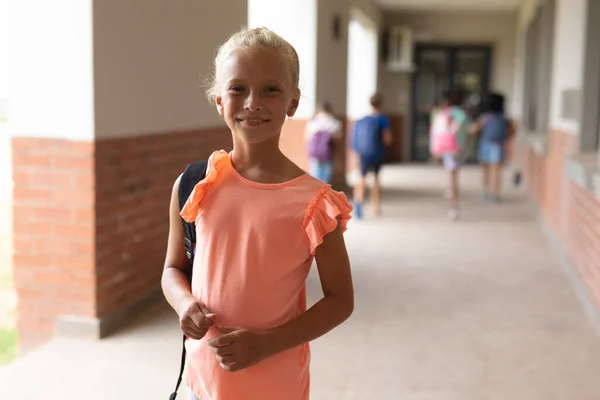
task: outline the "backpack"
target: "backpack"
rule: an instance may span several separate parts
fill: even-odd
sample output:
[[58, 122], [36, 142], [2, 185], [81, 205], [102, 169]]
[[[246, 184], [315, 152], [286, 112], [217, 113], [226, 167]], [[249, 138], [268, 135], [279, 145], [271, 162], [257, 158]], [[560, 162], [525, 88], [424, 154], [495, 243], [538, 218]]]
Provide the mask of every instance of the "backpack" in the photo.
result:
[[376, 158], [382, 156], [382, 135], [381, 128], [379, 124], [379, 118], [376, 116], [368, 116], [356, 121], [354, 126], [353, 135], [352, 148], [362, 157], [370, 159]]
[[308, 156], [321, 162], [326, 162], [332, 160], [332, 148], [331, 133], [327, 131], [323, 130], [319, 130], [313, 135], [308, 144]]
[[[184, 171], [180, 180], [178, 193], [179, 209], [182, 210], [187, 200], [197, 183], [204, 179], [207, 169], [208, 161], [205, 161], [197, 163], [189, 164]], [[196, 240], [196, 231], [194, 222], [188, 223], [181, 217], [185, 235], [184, 242], [184, 248], [186, 256], [188, 260], [187, 271], [188, 280], [191, 282], [194, 255]], [[169, 400], [176, 400], [177, 392], [182, 381], [182, 377], [185, 365], [186, 353], [185, 344], [186, 336], [183, 334], [183, 343], [180, 370], [175, 389], [175, 391], [170, 395]]]
[[507, 138], [508, 134], [508, 124], [506, 119], [503, 114], [497, 113], [491, 113], [485, 117], [482, 129], [482, 137], [484, 140], [488, 140], [495, 143], [501, 143]]
[[455, 118], [454, 113], [452, 108], [438, 111], [435, 115], [431, 127], [431, 135], [430, 150], [433, 155], [438, 156], [449, 153], [457, 153], [460, 148], [460, 141], [463, 140], [461, 133], [461, 128], [463, 124], [457, 124]]

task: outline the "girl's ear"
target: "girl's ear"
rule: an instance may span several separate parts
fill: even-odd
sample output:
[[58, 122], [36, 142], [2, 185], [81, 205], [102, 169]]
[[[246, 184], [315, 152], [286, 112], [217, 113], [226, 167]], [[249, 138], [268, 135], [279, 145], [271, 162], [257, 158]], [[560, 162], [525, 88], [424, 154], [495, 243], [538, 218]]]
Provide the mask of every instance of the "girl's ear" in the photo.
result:
[[299, 103], [299, 99], [300, 95], [299, 90], [298, 92], [292, 99], [289, 107], [287, 112], [287, 116], [289, 117], [293, 117], [297, 110]]
[[224, 115], [224, 110], [223, 101], [221, 96], [217, 96], [215, 99], [216, 107], [219, 114], [219, 115], [223, 117]]

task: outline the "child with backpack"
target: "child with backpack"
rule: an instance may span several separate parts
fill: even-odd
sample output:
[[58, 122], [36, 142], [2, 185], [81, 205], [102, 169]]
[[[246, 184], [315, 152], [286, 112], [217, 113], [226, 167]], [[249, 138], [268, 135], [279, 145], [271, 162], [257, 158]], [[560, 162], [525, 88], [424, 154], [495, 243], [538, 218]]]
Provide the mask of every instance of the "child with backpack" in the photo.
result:
[[459, 216], [459, 193], [458, 174], [465, 147], [468, 132], [467, 127], [467, 116], [460, 106], [462, 103], [462, 94], [457, 90], [445, 92], [440, 102], [440, 108], [434, 115], [430, 129], [430, 150], [433, 156], [437, 158], [441, 158], [445, 169], [449, 175], [449, 195], [450, 207], [446, 215], [451, 219], [456, 220]]
[[[220, 47], [215, 62], [214, 82], [208, 91], [208, 97], [231, 130], [234, 147], [233, 152], [215, 151], [209, 158], [206, 170], [193, 176], [199, 178], [181, 210], [177, 203], [180, 186], [188, 186], [190, 166], [175, 182], [171, 196], [169, 236], [162, 285], [165, 297], [178, 315], [187, 353], [187, 383], [193, 399], [212, 400], [254, 400], [309, 399], [310, 352], [308, 343], [326, 333], [347, 319], [353, 311], [353, 289], [350, 265], [343, 235], [352, 209], [345, 196], [308, 174], [283, 155], [279, 147], [281, 130], [286, 117], [292, 117], [297, 109], [300, 97], [298, 54], [289, 43], [266, 28], [239, 31]], [[307, 311], [305, 282], [314, 259], [316, 262], [324, 297]], [[182, 227], [180, 217], [193, 226], [196, 239], [195, 247]], [[187, 274], [188, 260], [192, 260], [191, 282]]]
[[307, 124], [305, 132], [305, 139], [307, 143], [309, 171], [316, 178], [326, 183], [331, 183], [333, 168], [335, 145], [335, 141], [341, 138], [342, 134], [342, 123], [334, 117], [330, 103], [324, 103], [319, 106], [315, 115]]
[[514, 129], [511, 123], [506, 117], [504, 113], [504, 96], [497, 93], [490, 93], [486, 101], [486, 110], [472, 126], [472, 133], [479, 135], [479, 141], [478, 158], [482, 166], [482, 195], [484, 199], [496, 203], [500, 201], [501, 174], [506, 142], [512, 136]]
[[364, 200], [366, 185], [366, 177], [370, 172], [373, 173], [373, 185], [371, 191], [371, 204], [372, 212], [378, 216], [381, 212], [379, 172], [382, 165], [385, 153], [385, 146], [391, 144], [392, 138], [389, 119], [381, 113], [382, 99], [378, 93], [369, 98], [372, 109], [372, 113], [355, 122], [352, 137], [352, 148], [359, 158], [360, 164], [360, 179], [354, 190], [354, 200], [353, 205], [355, 210], [355, 214], [358, 219], [362, 218], [362, 204]]

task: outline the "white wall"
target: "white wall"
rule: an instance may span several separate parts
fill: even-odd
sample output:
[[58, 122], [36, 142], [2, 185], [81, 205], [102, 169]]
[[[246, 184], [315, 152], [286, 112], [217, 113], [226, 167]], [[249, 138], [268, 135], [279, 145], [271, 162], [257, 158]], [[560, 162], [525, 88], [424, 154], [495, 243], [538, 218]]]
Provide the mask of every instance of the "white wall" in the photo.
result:
[[524, 0], [521, 6], [517, 12], [517, 26], [515, 52], [515, 67], [513, 89], [513, 106], [511, 110], [516, 119], [522, 120], [523, 116], [524, 89], [525, 69], [525, 48], [527, 28], [533, 17], [537, 4], [540, 0]]
[[217, 47], [247, 23], [247, 0], [184, 1], [145, 0], [141, 2], [117, 0], [94, 1], [94, 35], [95, 53], [94, 57], [96, 102], [96, 138], [118, 137], [210, 127], [223, 124], [214, 107], [207, 103], [202, 82], [211, 71]]
[[374, 24], [363, 14], [357, 11], [353, 10], [349, 26], [348, 74], [347, 85], [348, 89], [347, 108], [348, 118], [353, 119], [358, 119], [369, 113], [371, 109], [369, 102], [369, 97], [377, 91], [378, 65], [378, 38], [377, 31]]
[[10, 97], [8, 114], [11, 134], [17, 136], [47, 137], [86, 140], [92, 140], [94, 136], [92, 17], [92, 0], [57, 0], [51, 1], [19, 0], [10, 2], [9, 35], [9, 85]]
[[[316, 98], [317, 102], [327, 101], [331, 104], [336, 115], [346, 115], [347, 77], [348, 42], [348, 31], [349, 9], [346, 1], [326, 0], [318, 0], [317, 23], [317, 65]], [[333, 36], [333, 20], [337, 14], [340, 18], [340, 37], [337, 41]]]
[[584, 70], [584, 55], [585, 41], [587, 0], [556, 0], [556, 16], [554, 50], [553, 56], [554, 60], [551, 107], [551, 126], [564, 132], [578, 134], [580, 124], [579, 120], [567, 120], [562, 117], [562, 94], [565, 89], [582, 89]]
[[317, 9], [316, 0], [248, 0], [248, 26], [252, 28], [264, 26], [274, 31], [290, 43], [297, 51], [300, 60], [300, 88], [302, 92], [302, 96], [298, 110], [294, 118], [299, 119], [311, 118], [315, 111], [316, 93], [317, 58]]
[[[369, 18], [369, 20], [373, 21], [377, 27], [381, 26], [383, 14], [380, 8], [375, 4], [374, 0], [345, 0], [348, 4], [349, 7], [353, 7], [359, 10]], [[324, 0], [327, 1], [337, 1], [335, 0]]]
[[8, 0], [0, 0], [0, 99], [6, 99], [8, 96], [8, 51], [9, 46], [8, 39], [9, 27], [8, 4]]

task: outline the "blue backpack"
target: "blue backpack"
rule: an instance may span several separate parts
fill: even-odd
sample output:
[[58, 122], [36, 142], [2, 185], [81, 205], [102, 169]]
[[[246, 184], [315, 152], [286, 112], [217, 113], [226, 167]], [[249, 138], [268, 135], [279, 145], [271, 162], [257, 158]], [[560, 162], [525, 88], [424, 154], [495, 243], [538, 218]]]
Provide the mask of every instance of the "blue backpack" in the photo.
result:
[[379, 122], [379, 118], [376, 116], [368, 116], [356, 121], [354, 127], [352, 145], [352, 149], [364, 158], [372, 158], [381, 157], [382, 153], [382, 145], [381, 128]]
[[506, 119], [503, 114], [499, 113], [492, 113], [487, 116], [482, 128], [482, 138], [483, 138], [492, 142], [499, 143], [504, 142], [508, 135], [508, 124]]

